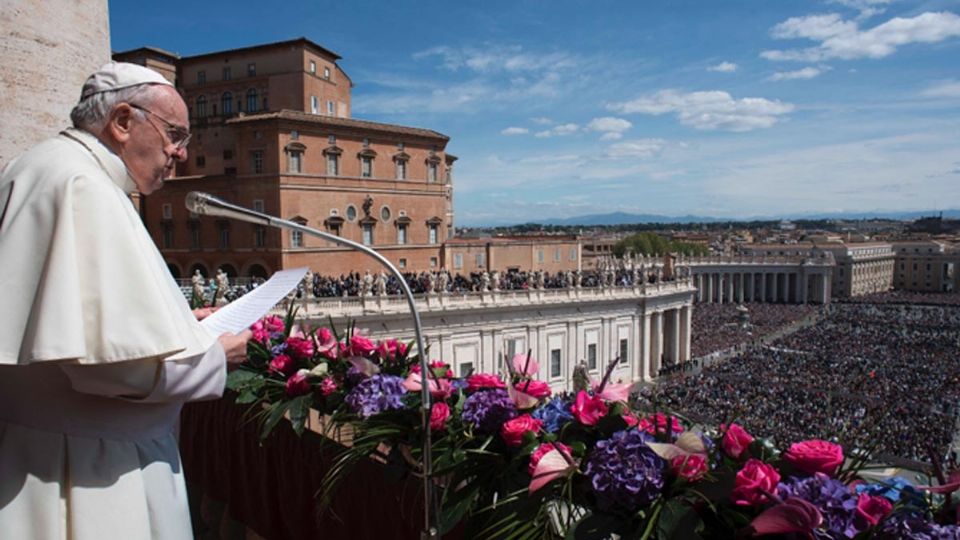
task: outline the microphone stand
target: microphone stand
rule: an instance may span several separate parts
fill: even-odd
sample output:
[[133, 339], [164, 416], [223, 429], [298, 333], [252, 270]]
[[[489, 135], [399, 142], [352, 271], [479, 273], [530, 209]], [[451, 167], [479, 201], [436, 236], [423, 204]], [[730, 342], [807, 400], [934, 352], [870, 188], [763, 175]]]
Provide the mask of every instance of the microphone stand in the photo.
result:
[[428, 362], [426, 357], [420, 317], [411, 289], [398, 269], [388, 260], [378, 252], [359, 243], [290, 221], [232, 204], [206, 193], [193, 191], [189, 193], [184, 201], [187, 209], [196, 214], [230, 218], [255, 224], [294, 230], [363, 252], [378, 261], [397, 279], [404, 294], [414, 321], [414, 329], [419, 357], [421, 373], [421, 426], [424, 436], [422, 451], [423, 470], [424, 528], [421, 532], [421, 540], [440, 540], [440, 534], [433, 506], [432, 455], [430, 420], [432, 402], [428, 379], [430, 371]]

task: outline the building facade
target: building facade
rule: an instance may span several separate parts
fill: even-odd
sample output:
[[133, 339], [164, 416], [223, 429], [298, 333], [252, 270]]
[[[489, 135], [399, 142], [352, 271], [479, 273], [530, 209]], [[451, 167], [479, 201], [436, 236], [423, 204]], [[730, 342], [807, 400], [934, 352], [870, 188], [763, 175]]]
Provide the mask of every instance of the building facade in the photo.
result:
[[957, 255], [946, 252], [946, 247], [943, 243], [931, 240], [908, 242], [896, 242], [892, 244], [896, 255], [896, 261], [894, 275], [894, 285], [896, 289], [901, 290], [920, 292], [950, 292], [955, 290]]
[[473, 272], [494, 271], [508, 272], [515, 271], [539, 271], [552, 273], [574, 271], [582, 268], [582, 252], [580, 240], [574, 236], [523, 236], [519, 237], [477, 238], [454, 238], [445, 243], [443, 249], [444, 267], [455, 273], [468, 274]]

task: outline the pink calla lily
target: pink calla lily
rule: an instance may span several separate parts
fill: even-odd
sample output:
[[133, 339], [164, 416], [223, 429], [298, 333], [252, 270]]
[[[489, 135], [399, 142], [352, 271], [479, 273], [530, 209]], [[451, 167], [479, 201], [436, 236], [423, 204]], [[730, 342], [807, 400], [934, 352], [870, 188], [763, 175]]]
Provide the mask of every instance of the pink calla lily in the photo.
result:
[[541, 401], [536, 397], [519, 390], [512, 386], [507, 386], [506, 390], [511, 399], [519, 410], [529, 409], [534, 407]]
[[707, 458], [707, 449], [702, 439], [694, 432], [688, 431], [681, 434], [674, 444], [664, 443], [646, 442], [647, 446], [651, 448], [657, 455], [666, 460], [670, 461], [679, 456], [700, 455]]
[[[449, 380], [444, 378], [438, 379], [428, 377], [428, 384], [431, 394], [434, 399], [446, 399], [452, 394], [453, 390], [452, 386]], [[422, 378], [420, 373], [411, 372], [403, 383], [404, 388], [409, 392], [420, 392], [422, 387]]]
[[600, 381], [591, 380], [591, 386], [594, 393], [606, 401], [611, 402], [628, 402], [631, 385], [627, 383], [611, 383], [609, 382], [600, 389], [601, 383]]
[[919, 489], [938, 494], [947, 494], [955, 492], [960, 488], [960, 470], [957, 470], [950, 473], [946, 483], [938, 486], [917, 486], [917, 489]]
[[798, 498], [789, 498], [784, 502], [769, 508], [756, 517], [750, 524], [754, 534], [758, 536], [762, 535], [795, 533], [809, 533], [823, 523], [823, 517], [815, 505]]
[[352, 366], [353, 366], [366, 377], [370, 377], [379, 373], [380, 369], [375, 363], [361, 356], [352, 356], [348, 358], [348, 360]]
[[534, 377], [539, 371], [539, 366], [537, 361], [525, 354], [517, 354], [512, 359], [511, 364], [515, 373], [522, 377]]
[[536, 467], [527, 492], [531, 494], [550, 482], [566, 475], [577, 467], [576, 463], [568, 456], [565, 457], [560, 451], [555, 449], [543, 455]]

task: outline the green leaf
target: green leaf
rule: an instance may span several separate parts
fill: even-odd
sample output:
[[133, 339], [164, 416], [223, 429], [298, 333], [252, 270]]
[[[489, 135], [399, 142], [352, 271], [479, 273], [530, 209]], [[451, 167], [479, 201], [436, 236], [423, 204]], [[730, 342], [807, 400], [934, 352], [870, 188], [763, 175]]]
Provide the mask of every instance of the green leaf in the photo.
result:
[[696, 512], [679, 499], [671, 499], [663, 505], [657, 525], [657, 538], [661, 540], [696, 540], [701, 538], [698, 532], [703, 529], [703, 524]]
[[606, 514], [598, 514], [588, 513], [568, 529], [565, 540], [606, 540], [610, 538], [610, 533], [614, 530], [621, 520], [614, 516]]
[[290, 421], [295, 432], [298, 436], [302, 434], [305, 428], [305, 424], [308, 417], [312, 400], [312, 393], [294, 398], [290, 403]]
[[228, 373], [226, 384], [226, 387], [231, 390], [237, 391], [246, 385], [252, 379], [259, 376], [258, 372], [242, 369], [237, 369]]
[[235, 403], [242, 404], [247, 404], [254, 403], [260, 399], [260, 396], [255, 392], [247, 388], [242, 391], [238, 396]]
[[261, 429], [261, 440], [265, 439], [276, 426], [283, 417], [285, 412], [287, 411], [292, 401], [280, 401], [271, 405], [268, 409], [264, 423]]

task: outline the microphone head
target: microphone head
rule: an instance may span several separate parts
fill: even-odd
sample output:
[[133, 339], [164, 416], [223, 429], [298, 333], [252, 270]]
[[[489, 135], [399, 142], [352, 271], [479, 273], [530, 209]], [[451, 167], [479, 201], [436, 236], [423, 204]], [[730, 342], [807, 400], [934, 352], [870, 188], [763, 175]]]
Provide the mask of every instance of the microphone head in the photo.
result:
[[208, 194], [202, 192], [192, 191], [185, 197], [185, 205], [188, 210], [196, 214], [205, 215], [208, 213], [207, 202], [214, 198]]

